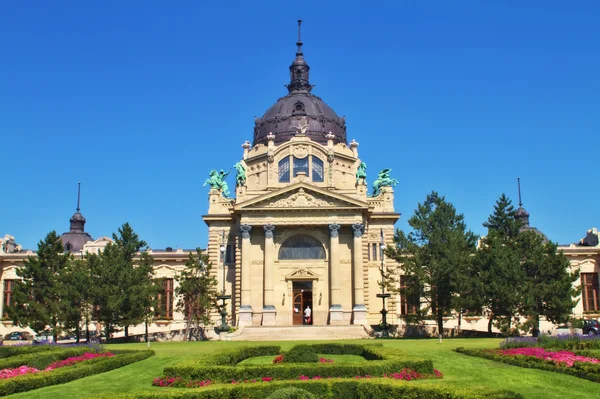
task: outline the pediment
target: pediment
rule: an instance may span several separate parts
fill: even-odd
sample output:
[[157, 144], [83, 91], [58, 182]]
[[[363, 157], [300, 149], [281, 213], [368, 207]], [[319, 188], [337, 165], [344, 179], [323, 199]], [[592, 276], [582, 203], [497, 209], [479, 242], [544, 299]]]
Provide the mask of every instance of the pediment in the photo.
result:
[[304, 279], [309, 280], [318, 279], [318, 275], [312, 271], [307, 269], [298, 269], [285, 276], [286, 281], [287, 280], [291, 280]]
[[350, 209], [368, 209], [368, 204], [350, 197], [319, 188], [311, 186], [305, 183], [299, 183], [283, 189], [260, 196], [236, 205], [235, 210], [284, 209], [334, 209], [339, 208]]

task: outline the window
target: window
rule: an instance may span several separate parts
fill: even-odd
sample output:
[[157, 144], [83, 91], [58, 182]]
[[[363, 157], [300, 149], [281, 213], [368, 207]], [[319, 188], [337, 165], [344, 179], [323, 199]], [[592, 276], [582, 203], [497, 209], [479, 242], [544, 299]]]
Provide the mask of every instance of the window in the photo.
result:
[[310, 235], [300, 234], [301, 235], [296, 235], [289, 238], [283, 243], [279, 251], [279, 260], [295, 260], [318, 259], [325, 259], [325, 251], [322, 244], [316, 239]]
[[599, 290], [598, 273], [581, 273], [582, 287], [582, 295], [584, 312], [596, 311], [600, 309], [598, 292]]
[[323, 182], [324, 180], [324, 172], [323, 161], [316, 157], [312, 157], [312, 181], [315, 182]]
[[308, 157], [301, 159], [294, 157], [293, 159], [294, 165], [293, 163], [294, 177], [296, 177], [299, 173], [303, 173], [308, 176]]
[[[406, 294], [401, 294], [400, 308], [402, 316], [403, 315], [413, 314], [416, 313], [420, 306], [420, 297], [418, 293], [412, 293], [408, 294], [404, 293]], [[400, 286], [401, 290], [408, 288], [411, 282], [409, 276], [400, 276]]]
[[173, 278], [165, 278], [161, 280], [161, 290], [158, 297], [158, 310], [155, 315], [156, 317], [164, 319], [173, 319], [173, 306], [174, 302], [173, 297]]
[[14, 280], [4, 280], [3, 302], [4, 306], [4, 308], [3, 306], [4, 312], [3, 316], [7, 316], [7, 308], [12, 305], [12, 293], [14, 286]]
[[230, 265], [235, 263], [235, 244], [231, 243], [229, 243], [228, 245], [227, 243], [225, 255], [221, 252], [220, 255], [220, 261], [222, 264], [224, 256], [225, 256], [225, 264]]
[[372, 255], [370, 260], [375, 261], [379, 260], [378, 259], [379, 248], [379, 244], [377, 243], [373, 243], [371, 244], [372, 248], [371, 255], [372, 253]]
[[278, 166], [278, 181], [281, 183], [285, 183], [290, 182], [290, 162], [289, 157], [287, 157], [279, 161]]

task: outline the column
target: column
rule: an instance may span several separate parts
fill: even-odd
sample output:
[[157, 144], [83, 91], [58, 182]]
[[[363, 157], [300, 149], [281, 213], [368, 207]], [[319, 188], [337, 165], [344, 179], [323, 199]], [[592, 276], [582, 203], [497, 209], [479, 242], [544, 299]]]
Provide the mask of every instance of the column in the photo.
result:
[[244, 224], [240, 226], [242, 239], [241, 250], [241, 305], [239, 315], [239, 325], [240, 327], [252, 325], [252, 309], [250, 305], [250, 298], [251, 294], [250, 289], [250, 268], [251, 264], [250, 253], [250, 234], [252, 226]]
[[339, 325], [343, 324], [343, 313], [341, 303], [340, 278], [339, 246], [339, 234], [340, 224], [329, 224], [330, 236], [330, 246], [329, 250], [330, 258], [330, 325]]
[[362, 243], [362, 237], [364, 230], [364, 225], [361, 223], [357, 223], [352, 225], [354, 239], [353, 240], [353, 271], [354, 293], [353, 320], [353, 324], [358, 324], [362, 325], [367, 324], [367, 310], [364, 304], [364, 283], [363, 266]]
[[269, 326], [276, 326], [276, 310], [274, 305], [275, 301], [274, 290], [274, 235], [275, 225], [268, 224], [263, 226], [265, 233], [264, 260], [264, 301], [262, 325]]

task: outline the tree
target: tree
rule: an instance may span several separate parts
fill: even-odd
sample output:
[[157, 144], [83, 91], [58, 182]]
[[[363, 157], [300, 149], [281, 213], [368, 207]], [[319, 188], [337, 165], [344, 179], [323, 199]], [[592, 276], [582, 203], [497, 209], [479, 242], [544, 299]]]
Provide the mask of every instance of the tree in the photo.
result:
[[488, 235], [481, 239], [479, 250], [476, 257], [476, 263], [480, 270], [486, 306], [490, 312], [487, 332], [491, 333], [494, 320], [496, 320], [501, 330], [510, 330], [513, 320], [517, 314], [522, 298], [524, 275], [521, 265], [520, 251], [517, 239], [520, 227], [515, 217], [516, 212], [509, 198], [502, 194], [496, 202], [493, 212], [483, 226], [488, 228]]
[[37, 257], [30, 256], [21, 268], [17, 269], [17, 275], [22, 279], [14, 286], [14, 303], [9, 309], [9, 314], [16, 325], [23, 326], [28, 326], [38, 333], [49, 330], [56, 342], [60, 333], [63, 329], [62, 322], [65, 318], [64, 307], [61, 303], [65, 290], [65, 285], [62, 281], [61, 277], [72, 261], [70, 255], [64, 253], [64, 249], [59, 237], [55, 231], [51, 231], [38, 245]]
[[[93, 281], [94, 316], [96, 320], [104, 323], [107, 340], [118, 325], [125, 328], [125, 338], [128, 339], [128, 326], [138, 324], [146, 319], [156, 294], [156, 287], [153, 281], [152, 257], [146, 252], [146, 242], [140, 239], [127, 222], [118, 231], [119, 235], [113, 234], [114, 243], [108, 244], [100, 255], [91, 254], [87, 257]], [[134, 264], [135, 258], [141, 250], [139, 260]]]
[[81, 259], [77, 259], [69, 263], [68, 267], [64, 269], [64, 273], [61, 278], [64, 285], [63, 294], [61, 300], [61, 305], [65, 316], [64, 325], [65, 329], [75, 330], [76, 338], [78, 343], [81, 335], [81, 321], [83, 320], [85, 326], [86, 336], [86, 341], [90, 341], [89, 324], [91, 320], [91, 303], [92, 297], [90, 292], [90, 288], [92, 284], [90, 270], [86, 261]]
[[204, 331], [204, 327], [211, 324], [210, 312], [216, 307], [216, 294], [217, 280], [211, 273], [212, 265], [208, 260], [208, 256], [204, 254], [197, 247], [195, 255], [190, 252], [188, 260], [186, 261], [185, 268], [175, 279], [179, 284], [175, 291], [176, 295], [182, 299], [177, 304], [177, 310], [186, 315], [186, 338], [191, 341], [193, 329], [198, 332], [202, 337]]
[[522, 258], [522, 267], [525, 274], [525, 286], [521, 308], [522, 315], [529, 317], [530, 321], [523, 326], [527, 329], [532, 328], [534, 337], [539, 334], [540, 316], [544, 316], [550, 321], [557, 324], [565, 322], [577, 302], [574, 298], [579, 295], [580, 288], [574, 288], [572, 283], [579, 278], [579, 270], [570, 271], [570, 263], [562, 251], [557, 252], [557, 244], [550, 241], [545, 242], [541, 236], [531, 231], [524, 231], [519, 236], [519, 241]]
[[477, 236], [471, 232], [467, 230], [463, 214], [457, 214], [454, 206], [435, 191], [428, 195], [424, 203], [418, 205], [414, 215], [407, 221], [414, 231], [407, 234], [398, 229], [395, 238], [395, 247], [388, 250], [388, 254], [401, 263], [401, 269], [407, 281], [412, 282], [401, 290], [401, 294], [409, 296], [419, 294], [428, 307], [421, 310], [420, 316], [425, 317], [428, 310], [436, 320], [439, 332], [443, 332], [443, 317], [451, 312], [456, 303], [454, 298], [460, 291], [461, 280], [469, 277], [464, 275], [472, 259], [472, 255], [475, 251]]

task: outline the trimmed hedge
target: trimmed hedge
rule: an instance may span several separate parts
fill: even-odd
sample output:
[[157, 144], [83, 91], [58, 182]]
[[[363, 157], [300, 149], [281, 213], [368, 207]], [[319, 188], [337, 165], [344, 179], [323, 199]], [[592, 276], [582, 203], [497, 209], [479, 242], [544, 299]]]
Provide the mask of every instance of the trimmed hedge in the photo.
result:
[[283, 388], [296, 388], [307, 391], [319, 398], [326, 399], [371, 399], [375, 398], [398, 399], [516, 399], [523, 399], [522, 395], [509, 391], [495, 391], [483, 388], [479, 389], [464, 389], [445, 387], [427, 387], [404, 382], [392, 381], [381, 379], [364, 379], [362, 380], [323, 380], [301, 381], [276, 381], [267, 383], [222, 385], [193, 389], [184, 389], [176, 390], [160, 388], [153, 392], [147, 392], [116, 394], [104, 394], [92, 397], [96, 399], [238, 399], [242, 398], [255, 399], [263, 399]]
[[4, 396], [52, 385], [60, 384], [84, 377], [109, 371], [147, 358], [154, 355], [153, 351], [120, 350], [122, 351], [111, 351], [116, 355], [112, 357], [102, 357], [89, 360], [69, 366], [56, 369], [48, 372], [44, 371], [36, 373], [24, 375], [4, 380], [0, 380], [0, 396]]
[[47, 366], [56, 361], [63, 360], [69, 357], [78, 356], [88, 352], [96, 352], [93, 348], [87, 347], [69, 347], [63, 348], [57, 347], [52, 350], [48, 350], [35, 353], [29, 353], [14, 356], [0, 360], [0, 369], [13, 368], [19, 367], [25, 365], [41, 370], [45, 369]]
[[303, 389], [292, 387], [285, 387], [287, 388], [282, 388], [276, 391], [272, 394], [267, 397], [267, 399], [316, 399], [315, 395]]
[[[226, 382], [259, 379], [263, 377], [286, 380], [295, 379], [302, 375], [312, 378], [316, 376], [327, 377], [341, 377], [352, 378], [358, 376], [381, 376], [399, 371], [405, 368], [409, 368], [421, 374], [433, 374], [433, 364], [431, 360], [405, 358], [401, 352], [378, 345], [326, 344], [320, 345], [309, 345], [322, 354], [349, 354], [360, 355], [371, 361], [362, 363], [348, 364], [293, 363], [235, 366], [231, 365], [249, 357], [258, 356], [275, 355], [279, 354], [279, 347], [272, 346], [246, 347], [230, 351], [225, 354], [221, 353], [213, 358], [209, 357], [200, 361], [188, 361], [172, 366], [164, 368], [164, 375], [170, 377], [179, 377], [196, 380], [210, 380], [214, 382]], [[248, 355], [253, 352], [253, 356]]]
[[14, 356], [28, 354], [33, 353], [37, 353], [47, 351], [54, 350], [58, 347], [55, 345], [16, 345], [12, 346], [0, 346], [0, 359], [8, 358]]
[[309, 345], [296, 345], [290, 350], [284, 354], [283, 363], [315, 363], [319, 361], [319, 357], [313, 347]]
[[548, 371], [566, 374], [589, 380], [595, 382], [600, 382], [600, 364], [576, 362], [570, 367], [562, 365], [557, 365], [552, 361], [537, 358], [533, 356], [515, 355], [508, 356], [497, 353], [495, 349], [467, 349], [460, 347], [454, 351], [467, 355], [478, 357], [526, 368], [533, 368]]

